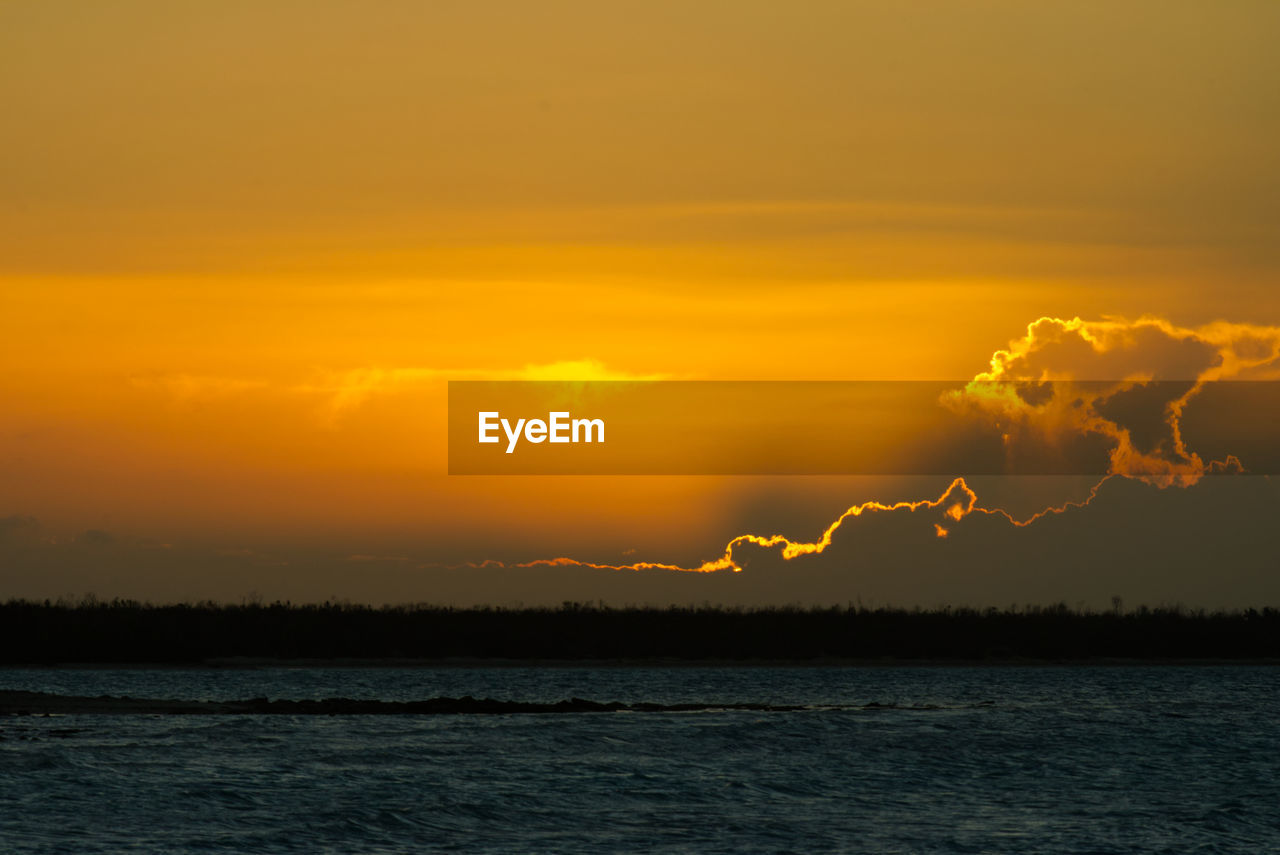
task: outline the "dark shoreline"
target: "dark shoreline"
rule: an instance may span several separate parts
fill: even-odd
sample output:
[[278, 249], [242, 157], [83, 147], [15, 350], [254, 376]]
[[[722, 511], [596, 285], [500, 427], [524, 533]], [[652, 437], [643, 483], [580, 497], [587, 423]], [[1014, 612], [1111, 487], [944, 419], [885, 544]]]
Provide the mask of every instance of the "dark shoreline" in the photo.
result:
[[1211, 613], [1170, 607], [1094, 612], [1071, 609], [1064, 604], [983, 610], [945, 607], [931, 610], [848, 607], [813, 608], [633, 607], [624, 608], [568, 603], [557, 609], [456, 608], [424, 605], [379, 608], [341, 603], [298, 605], [287, 603], [231, 605], [212, 603], [157, 605], [133, 602], [84, 600], [78, 603], [14, 601], [0, 603], [0, 665], [50, 666], [68, 663], [115, 666], [124, 663], [218, 667], [248, 667], [314, 664], [335, 667], [475, 667], [479, 666], [608, 667], [902, 665], [1265, 663], [1280, 663], [1280, 608]]

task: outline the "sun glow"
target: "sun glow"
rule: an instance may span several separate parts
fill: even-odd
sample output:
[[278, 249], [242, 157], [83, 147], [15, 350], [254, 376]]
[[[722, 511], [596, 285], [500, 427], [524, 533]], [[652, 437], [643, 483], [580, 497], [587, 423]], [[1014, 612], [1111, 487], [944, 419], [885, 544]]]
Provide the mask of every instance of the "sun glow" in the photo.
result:
[[[978, 496], [963, 477], [956, 477], [938, 497], [889, 503], [872, 500], [849, 507], [813, 541], [797, 541], [782, 535], [742, 534], [730, 540], [719, 557], [691, 566], [649, 562], [602, 564], [561, 557], [506, 565], [489, 561], [465, 566], [576, 566], [613, 570], [662, 570], [703, 573], [743, 570], [734, 550], [746, 545], [775, 550], [786, 561], [826, 552], [841, 526], [868, 513], [929, 512], [943, 508], [942, 517], [956, 524], [973, 513], [999, 517], [1022, 529], [1046, 517], [1089, 506], [1096, 498], [1102, 485], [1114, 477], [1133, 478], [1161, 487], [1191, 487], [1207, 472], [1242, 471], [1242, 463], [1234, 456], [1207, 462], [1186, 448], [1180, 429], [1183, 410], [1209, 378], [1222, 379], [1224, 365], [1231, 365], [1236, 375], [1271, 378], [1280, 375], [1280, 328], [1217, 324], [1204, 331], [1181, 328], [1161, 319], [1144, 317], [1134, 322], [1118, 320], [1090, 322], [1043, 317], [1028, 325], [1026, 336], [992, 355], [990, 372], [979, 374], [954, 400], [963, 401], [966, 395], [978, 405], [1003, 417], [1035, 421], [1046, 417], [1043, 404], [1014, 393], [1014, 387], [1003, 385], [996, 396], [991, 395], [991, 381], [1018, 381], [1034, 385], [1046, 380], [1065, 382], [1091, 377], [1091, 372], [1126, 370], [1109, 394], [1173, 374], [1192, 372], [1194, 384], [1165, 407], [1163, 419], [1173, 441], [1166, 454], [1138, 451], [1127, 429], [1097, 413], [1091, 403], [1103, 394], [1093, 390], [1091, 402], [1082, 396], [1070, 402], [1072, 417], [1053, 427], [1076, 434], [1097, 433], [1113, 442], [1110, 471], [1093, 485], [1084, 499], [1062, 502], [1021, 518], [1002, 508], [981, 506]], [[1182, 345], [1195, 344], [1197, 362], [1187, 363]], [[933, 523], [936, 538], [949, 538], [952, 529]]]

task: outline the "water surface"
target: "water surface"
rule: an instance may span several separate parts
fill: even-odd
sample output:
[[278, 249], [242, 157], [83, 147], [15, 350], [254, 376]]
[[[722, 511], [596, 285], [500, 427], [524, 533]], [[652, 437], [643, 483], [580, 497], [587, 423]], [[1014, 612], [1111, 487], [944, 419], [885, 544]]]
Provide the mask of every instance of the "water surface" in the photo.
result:
[[1264, 667], [1164, 667], [822, 668], [361, 668], [0, 670], [0, 688], [75, 694], [218, 700], [254, 697], [412, 700], [443, 695], [551, 702], [575, 696], [600, 701], [675, 703], [761, 703], [843, 707], [789, 712], [622, 713], [476, 716], [144, 716], [82, 715], [0, 718], [0, 838], [5, 852], [393, 852], [430, 850], [480, 852], [1122, 852], [1280, 852], [1280, 669]]

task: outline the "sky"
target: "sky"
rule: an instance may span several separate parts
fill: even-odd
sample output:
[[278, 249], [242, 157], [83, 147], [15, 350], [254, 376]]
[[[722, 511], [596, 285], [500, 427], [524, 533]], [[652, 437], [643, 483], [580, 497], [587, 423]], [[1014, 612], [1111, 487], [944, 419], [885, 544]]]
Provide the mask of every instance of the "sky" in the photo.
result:
[[[447, 475], [446, 388], [449, 379], [972, 380], [1043, 317], [1152, 332], [1151, 342], [1096, 344], [1097, 353], [1133, 355], [1131, 369], [1189, 381], [1208, 365], [1173, 371], [1160, 342], [1208, 342], [1219, 356], [1280, 326], [1279, 8], [1275, 3], [769, 2], [418, 2], [0, 3], [0, 597], [105, 597], [470, 602], [868, 602], [901, 604], [1130, 601], [1242, 606], [1278, 601], [1275, 484], [1257, 475], [1169, 486], [1113, 477], [1089, 504], [1023, 527], [976, 512], [951, 523], [897, 510], [849, 519], [823, 553], [788, 560], [764, 549], [741, 571], [704, 574], [528, 564], [561, 556], [610, 567], [645, 562], [699, 567], [746, 533], [813, 543], [848, 507], [940, 498], [959, 471], [934, 478]], [[1017, 519], [1090, 495], [1089, 479], [978, 479], [981, 506], [1015, 507]], [[1081, 345], [1080, 330], [1051, 325], [1040, 327]]]

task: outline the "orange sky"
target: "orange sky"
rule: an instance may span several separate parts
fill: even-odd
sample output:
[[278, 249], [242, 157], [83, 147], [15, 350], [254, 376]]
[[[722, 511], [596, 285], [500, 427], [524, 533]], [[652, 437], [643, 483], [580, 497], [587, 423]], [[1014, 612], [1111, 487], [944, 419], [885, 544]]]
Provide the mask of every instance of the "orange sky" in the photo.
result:
[[[1278, 123], [1280, 7], [1273, 3], [879, 3], [349, 3], [0, 3], [0, 403], [0, 517], [35, 518], [45, 541], [101, 529], [121, 542], [284, 553], [338, 540], [351, 553], [437, 555], [444, 561], [586, 552], [612, 558], [637, 549], [660, 561], [709, 559], [759, 506], [814, 507], [816, 532], [853, 500], [921, 498], [900, 485], [719, 479], [451, 478], [445, 475], [445, 380], [520, 376], [665, 376], [689, 379], [963, 379], [1039, 317], [1160, 316], [1191, 327], [1218, 319], [1280, 325]], [[56, 561], [13, 591], [38, 596], [81, 590], [148, 596], [239, 595], [248, 582], [209, 585], [211, 570], [161, 563], [124, 581], [109, 570], [56, 574]], [[297, 555], [257, 580], [256, 588], [326, 596]], [[385, 590], [430, 600], [430, 584]], [[350, 575], [350, 596], [382, 596]]]

